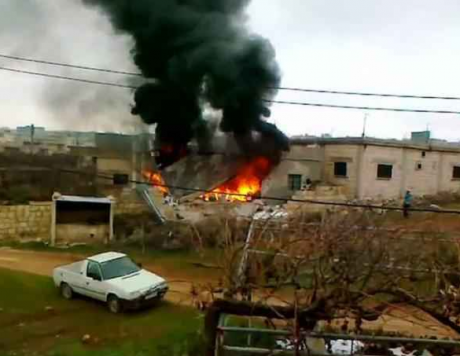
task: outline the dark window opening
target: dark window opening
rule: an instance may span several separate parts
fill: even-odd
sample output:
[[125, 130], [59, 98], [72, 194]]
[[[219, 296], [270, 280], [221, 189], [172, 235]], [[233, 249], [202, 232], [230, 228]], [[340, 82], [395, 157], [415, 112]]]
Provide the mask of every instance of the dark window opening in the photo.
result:
[[110, 204], [98, 203], [77, 202], [61, 201], [56, 201], [56, 208], [57, 212], [56, 217], [56, 224], [86, 224], [93, 225], [108, 224], [110, 220], [110, 211], [111, 207]]
[[423, 166], [422, 167], [422, 163], [417, 163], [416, 166], [416, 170], [422, 170]]
[[337, 177], [347, 177], [347, 163], [345, 162], [335, 162], [334, 165], [334, 175]]
[[393, 167], [392, 165], [384, 164], [380, 164], [378, 165], [377, 174], [377, 178], [386, 179], [391, 179], [392, 177], [392, 173]]
[[453, 169], [453, 179], [460, 179], [460, 166], [454, 166]]
[[422, 157], [426, 157], [426, 153], [424, 150], [421, 154]]
[[129, 176], [126, 174], [114, 174], [113, 179], [113, 184], [116, 185], [127, 185], [129, 182]]
[[301, 190], [302, 182], [302, 176], [300, 175], [296, 175], [292, 174], [288, 176], [288, 184], [289, 190], [293, 191], [297, 191]]

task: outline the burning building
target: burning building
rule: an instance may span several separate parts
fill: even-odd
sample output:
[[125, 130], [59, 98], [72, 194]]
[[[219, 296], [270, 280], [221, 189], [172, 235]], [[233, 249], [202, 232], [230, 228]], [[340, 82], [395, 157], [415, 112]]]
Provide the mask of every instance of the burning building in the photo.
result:
[[245, 164], [237, 171], [236, 176], [208, 193], [202, 194], [202, 198], [207, 201], [214, 199], [215, 200], [219, 200], [223, 198], [228, 201], [240, 201], [244, 202], [253, 200], [254, 198], [258, 198], [261, 194], [263, 181], [271, 171], [272, 163], [268, 158], [262, 156], [251, 160]]
[[[132, 114], [139, 116], [145, 123], [156, 126], [156, 162], [167, 184], [197, 188], [212, 187], [211, 191], [204, 195], [204, 199], [212, 199], [224, 196], [230, 200], [245, 200], [261, 194], [263, 180], [278, 162], [282, 152], [289, 151], [289, 139], [273, 125], [267, 122], [270, 112], [270, 101], [276, 94], [276, 88], [280, 86], [281, 77], [274, 50], [269, 41], [251, 32], [246, 25], [244, 12], [250, 0], [144, 0], [140, 1], [124, 0], [81, 0], [86, 4], [97, 7], [104, 12], [117, 32], [128, 35], [133, 39], [133, 61], [147, 81], [135, 90]], [[226, 134], [237, 143], [239, 156], [245, 154], [246, 158], [229, 156], [217, 157], [208, 154], [196, 159], [190, 156], [190, 142], [197, 142], [198, 154], [214, 152], [213, 140], [216, 128], [204, 115], [205, 106], [221, 114], [218, 130]], [[177, 176], [177, 172], [195, 170], [198, 164], [206, 177]], [[181, 195], [186, 194], [186, 190], [173, 189], [172, 193]], [[169, 167], [180, 161], [180, 166], [170, 171]]]

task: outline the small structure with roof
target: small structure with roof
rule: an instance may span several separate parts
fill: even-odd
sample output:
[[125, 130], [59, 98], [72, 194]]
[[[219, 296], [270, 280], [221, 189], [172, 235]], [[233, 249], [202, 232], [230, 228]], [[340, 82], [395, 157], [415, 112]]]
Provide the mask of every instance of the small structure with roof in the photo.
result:
[[52, 197], [51, 242], [52, 246], [62, 243], [83, 243], [96, 240], [95, 241], [107, 243], [113, 239], [114, 207], [115, 200], [111, 197], [102, 198], [98, 197], [66, 196], [56, 193]]

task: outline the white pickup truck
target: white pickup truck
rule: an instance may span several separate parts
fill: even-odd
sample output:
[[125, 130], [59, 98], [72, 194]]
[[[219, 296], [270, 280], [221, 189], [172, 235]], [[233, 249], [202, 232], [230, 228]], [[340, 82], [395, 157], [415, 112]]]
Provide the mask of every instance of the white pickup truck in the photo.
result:
[[125, 309], [135, 309], [152, 304], [162, 299], [168, 290], [168, 285], [164, 279], [143, 269], [136, 264], [125, 254], [114, 252], [109, 252], [90, 257], [85, 260], [68, 265], [55, 268], [53, 272], [53, 279], [55, 284], [60, 290], [62, 296], [67, 299], [71, 299], [75, 293], [106, 302], [110, 311], [114, 313], [118, 313]]

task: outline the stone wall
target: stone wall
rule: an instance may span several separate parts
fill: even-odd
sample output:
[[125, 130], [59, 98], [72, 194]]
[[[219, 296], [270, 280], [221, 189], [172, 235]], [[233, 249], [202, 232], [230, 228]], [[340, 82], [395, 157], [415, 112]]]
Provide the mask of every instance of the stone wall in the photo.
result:
[[30, 205], [14, 205], [10, 206], [6, 205], [0, 205], [0, 240], [14, 240], [19, 241], [23, 240], [38, 239], [49, 240], [51, 227], [51, 212], [52, 210], [51, 203], [30, 203]]
[[118, 215], [133, 215], [138, 214], [149, 213], [149, 209], [146, 203], [142, 201], [139, 198], [139, 201], [123, 202], [117, 202], [115, 203], [115, 207], [114, 214], [115, 212], [115, 217]]

